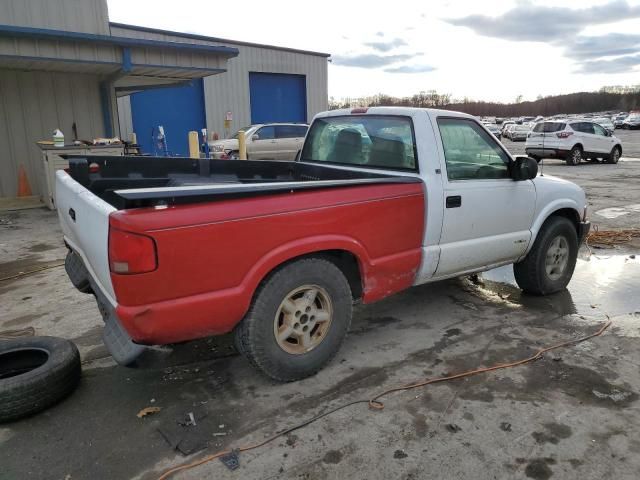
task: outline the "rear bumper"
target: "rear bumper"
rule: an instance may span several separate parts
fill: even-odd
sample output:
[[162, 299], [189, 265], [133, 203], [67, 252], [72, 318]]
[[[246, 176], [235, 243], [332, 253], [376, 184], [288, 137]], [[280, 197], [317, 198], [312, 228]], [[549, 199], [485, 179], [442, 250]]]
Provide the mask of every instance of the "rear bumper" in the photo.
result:
[[90, 293], [94, 295], [105, 325], [102, 336], [103, 342], [117, 363], [124, 365], [129, 365], [139, 356], [143, 353], [146, 347], [133, 342], [132, 338], [124, 328], [112, 305], [97, 283], [88, 272], [80, 255], [70, 249], [65, 260], [65, 269], [73, 285], [83, 293]]
[[542, 158], [561, 158], [563, 159], [567, 157], [570, 152], [567, 150], [555, 148], [525, 147], [525, 151], [527, 155], [532, 156], [530, 155], [536, 156]]
[[589, 221], [583, 221], [585, 222], [580, 222], [578, 226], [578, 245], [582, 244], [585, 240], [590, 230], [591, 225]]

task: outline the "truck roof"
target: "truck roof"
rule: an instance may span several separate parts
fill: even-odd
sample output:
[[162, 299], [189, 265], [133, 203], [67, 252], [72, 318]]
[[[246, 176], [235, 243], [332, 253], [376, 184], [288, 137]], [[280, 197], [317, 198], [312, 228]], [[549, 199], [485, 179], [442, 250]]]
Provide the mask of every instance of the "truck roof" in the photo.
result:
[[384, 115], [407, 116], [413, 116], [420, 113], [425, 112], [432, 114], [444, 116], [452, 116], [473, 119], [477, 118], [473, 116], [465, 113], [455, 111], [430, 108], [402, 107], [395, 107], [378, 106], [374, 107], [356, 107], [345, 109], [339, 109], [318, 113], [315, 118], [319, 118], [335, 116], [343, 116], [355, 114], [369, 114]]

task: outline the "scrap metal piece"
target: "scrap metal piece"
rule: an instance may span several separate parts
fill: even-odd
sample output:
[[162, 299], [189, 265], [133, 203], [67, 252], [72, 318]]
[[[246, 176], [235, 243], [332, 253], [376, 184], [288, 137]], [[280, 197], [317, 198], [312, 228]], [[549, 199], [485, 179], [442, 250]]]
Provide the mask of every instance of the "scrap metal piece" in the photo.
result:
[[239, 466], [239, 449], [234, 449], [227, 454], [220, 457], [220, 461], [231, 471], [236, 470]]

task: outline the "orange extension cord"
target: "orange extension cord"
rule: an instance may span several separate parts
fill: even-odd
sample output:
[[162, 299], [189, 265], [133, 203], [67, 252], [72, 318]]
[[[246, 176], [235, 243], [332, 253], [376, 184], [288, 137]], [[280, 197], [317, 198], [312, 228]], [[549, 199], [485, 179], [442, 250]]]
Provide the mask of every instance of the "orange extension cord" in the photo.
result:
[[[472, 376], [497, 370], [520, 366], [542, 358], [545, 353], [557, 349], [578, 344], [600, 335], [612, 324], [611, 320], [607, 320], [596, 332], [578, 339], [563, 342], [544, 348], [539, 349], [534, 355], [514, 362], [499, 364], [490, 367], [480, 368], [444, 377], [433, 378], [388, 389], [367, 400], [358, 400], [344, 404], [307, 420], [302, 423], [278, 433], [261, 442], [240, 447], [235, 451], [244, 452], [259, 448], [293, 431], [304, 427], [330, 414], [355, 404], [368, 403], [371, 409], [382, 410], [385, 404], [378, 399], [394, 392], [405, 391], [433, 384]], [[164, 480], [178, 472], [191, 469], [231, 453], [233, 450], [228, 449], [202, 458], [194, 462], [176, 466], [164, 472], [157, 480]]]

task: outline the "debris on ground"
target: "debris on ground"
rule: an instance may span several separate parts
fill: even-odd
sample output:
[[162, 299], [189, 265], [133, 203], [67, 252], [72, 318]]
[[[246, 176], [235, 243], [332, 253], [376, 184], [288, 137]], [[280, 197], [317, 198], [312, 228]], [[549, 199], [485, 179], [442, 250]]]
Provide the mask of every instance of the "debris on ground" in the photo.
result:
[[32, 327], [27, 327], [23, 329], [12, 330], [8, 330], [0, 331], [0, 340], [8, 340], [23, 337], [31, 337], [35, 335], [35, 329]]
[[396, 459], [403, 459], [408, 457], [408, 454], [403, 450], [399, 449], [395, 451], [393, 457]]
[[227, 433], [210, 433], [210, 429], [201, 421], [207, 417], [206, 411], [202, 410], [195, 410], [184, 415], [184, 416], [176, 420], [171, 421], [158, 427], [157, 430], [173, 450], [177, 451], [186, 456], [202, 450], [208, 447], [211, 437], [223, 436]]
[[500, 429], [506, 432], [510, 432], [512, 431], [512, 427], [511, 423], [505, 422], [501, 422], [500, 425]]
[[456, 433], [462, 430], [457, 424], [453, 424], [451, 423], [446, 425], [447, 430], [448, 430], [453, 433]]
[[624, 244], [629, 242], [634, 238], [640, 238], [640, 228], [636, 228], [616, 230], [598, 230], [597, 224], [592, 231], [588, 235], [586, 241], [588, 246], [592, 246], [596, 245], [609, 247]]
[[235, 449], [237, 450], [233, 450], [227, 454], [220, 457], [220, 461], [231, 471], [236, 470], [239, 466], [239, 459], [238, 455], [240, 450]]
[[151, 415], [157, 413], [161, 411], [161, 407], [153, 407], [149, 406], [151, 407], [146, 407], [139, 411], [136, 416], [139, 418], [142, 418], [148, 415]]

